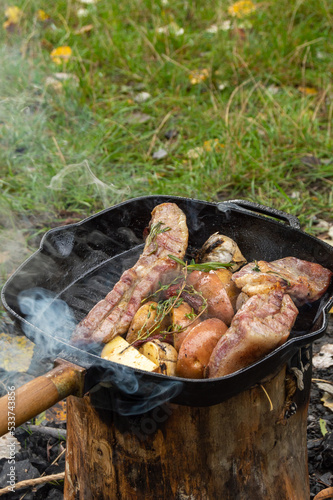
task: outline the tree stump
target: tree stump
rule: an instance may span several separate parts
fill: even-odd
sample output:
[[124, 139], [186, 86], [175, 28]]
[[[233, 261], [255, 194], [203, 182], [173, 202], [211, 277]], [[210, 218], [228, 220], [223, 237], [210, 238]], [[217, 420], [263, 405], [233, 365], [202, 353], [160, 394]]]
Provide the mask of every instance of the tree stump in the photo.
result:
[[[308, 500], [310, 496], [307, 461], [307, 413], [309, 401], [311, 379], [310, 368], [304, 380], [305, 385], [303, 390], [296, 389], [296, 379], [284, 368], [276, 375], [259, 385], [240, 393], [224, 402], [210, 407], [189, 407], [166, 403], [144, 415], [133, 417], [121, 416], [112, 411], [100, 410], [93, 407], [89, 395], [83, 398], [69, 397], [67, 401], [68, 418], [65, 499], [104, 500], [116, 499], [131, 500], [168, 500], [172, 499], [225, 500]], [[293, 415], [296, 400], [298, 408]]]

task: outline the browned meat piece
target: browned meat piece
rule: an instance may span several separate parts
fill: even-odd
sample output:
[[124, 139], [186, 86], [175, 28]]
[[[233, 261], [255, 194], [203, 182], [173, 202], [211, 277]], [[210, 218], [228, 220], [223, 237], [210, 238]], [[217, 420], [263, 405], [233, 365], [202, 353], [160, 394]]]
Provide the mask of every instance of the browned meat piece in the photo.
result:
[[318, 264], [309, 262], [292, 257], [287, 257], [273, 262], [259, 261], [248, 264], [233, 275], [233, 279], [238, 287], [250, 297], [259, 293], [266, 293], [279, 286], [287, 293], [291, 296], [297, 306], [300, 306], [306, 303], [316, 301], [324, 294], [328, 287], [333, 273], [327, 269]]
[[203, 315], [206, 317], [214, 317], [219, 319], [228, 325], [230, 325], [234, 312], [233, 307], [222, 282], [214, 271], [207, 272], [197, 271], [192, 271], [187, 278], [187, 284], [193, 286], [196, 291], [200, 292], [207, 301], [207, 312]]
[[122, 335], [127, 331], [131, 322], [143, 299], [157, 289], [159, 282], [166, 282], [174, 272], [178, 270], [178, 264], [167, 256], [170, 254], [183, 260], [188, 243], [188, 229], [186, 223], [186, 216], [175, 203], [165, 203], [155, 207], [152, 213], [152, 218], [150, 224], [150, 232], [143, 251], [137, 263], [130, 269], [124, 272], [119, 281], [103, 300], [96, 304], [93, 308], [77, 327], [71, 341], [75, 343], [86, 342], [108, 342], [117, 335]]
[[260, 359], [286, 341], [297, 316], [298, 311], [291, 298], [280, 289], [276, 289], [267, 293], [251, 297], [234, 316], [230, 327], [225, 334], [219, 341], [212, 353], [205, 375], [211, 378], [221, 377], [248, 366]]

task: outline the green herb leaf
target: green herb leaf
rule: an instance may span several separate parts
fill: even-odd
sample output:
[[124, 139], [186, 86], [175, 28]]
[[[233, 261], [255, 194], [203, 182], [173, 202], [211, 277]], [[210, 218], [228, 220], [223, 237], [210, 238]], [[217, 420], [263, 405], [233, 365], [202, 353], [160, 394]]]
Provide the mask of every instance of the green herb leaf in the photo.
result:
[[161, 226], [165, 223], [160, 221], [155, 224], [152, 224], [148, 237], [147, 236], [146, 244], [149, 245], [154, 242], [154, 248], [150, 253], [150, 254], [155, 253], [158, 247], [158, 246], [155, 240], [158, 234], [160, 234], [168, 231], [172, 229], [171, 228], [167, 226], [163, 228]]
[[190, 264], [188, 264], [182, 260], [172, 255], [168, 255], [168, 257], [180, 264], [184, 267], [186, 266], [188, 271], [195, 271], [195, 270], [207, 272], [218, 269], [232, 267], [233, 263], [224, 263], [216, 261], [214, 262], [199, 263], [195, 263], [193, 259]]

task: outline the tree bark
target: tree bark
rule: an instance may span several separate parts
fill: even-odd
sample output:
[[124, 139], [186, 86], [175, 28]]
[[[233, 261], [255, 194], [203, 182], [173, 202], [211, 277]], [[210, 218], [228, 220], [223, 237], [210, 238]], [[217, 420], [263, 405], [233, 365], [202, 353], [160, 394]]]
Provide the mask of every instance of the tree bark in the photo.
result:
[[[303, 390], [296, 389], [296, 379], [283, 368], [278, 374], [262, 384], [241, 393], [220, 404], [209, 407], [188, 407], [167, 403], [140, 417], [123, 417], [111, 411], [99, 410], [93, 407], [88, 396], [83, 398], [69, 397], [67, 407], [68, 418], [65, 500], [91, 499], [156, 500], [184, 499], [213, 500], [219, 499], [228, 500], [308, 500], [310, 496], [307, 461], [307, 413], [309, 401], [311, 376], [308, 372]], [[297, 400], [297, 411], [293, 414], [291, 402]]]

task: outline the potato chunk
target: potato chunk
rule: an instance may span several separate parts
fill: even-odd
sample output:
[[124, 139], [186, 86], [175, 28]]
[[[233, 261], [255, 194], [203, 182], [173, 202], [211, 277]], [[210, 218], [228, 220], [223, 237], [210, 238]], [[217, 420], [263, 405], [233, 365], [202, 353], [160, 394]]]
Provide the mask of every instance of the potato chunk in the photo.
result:
[[220, 338], [224, 335], [228, 328], [224, 322], [216, 318], [212, 318], [203, 321], [192, 329], [182, 343], [178, 356], [176, 371], [177, 375], [181, 377], [199, 379], [204, 377], [204, 371], [209, 362], [212, 353]]
[[236, 302], [239, 295], [241, 291], [236, 285], [232, 279], [233, 273], [227, 269], [223, 268], [222, 268], [220, 269], [215, 270], [215, 272], [222, 283], [226, 291], [232, 305], [234, 309], [235, 312], [236, 310]]
[[195, 326], [200, 323], [200, 319], [196, 319], [193, 310], [189, 304], [184, 302], [177, 307], [173, 307], [173, 308], [170, 314], [172, 329], [175, 333], [174, 334], [174, 347], [178, 352], [183, 341], [191, 329]]
[[136, 349], [129, 344], [126, 340], [119, 336], [117, 336], [112, 340], [105, 345], [102, 351], [101, 356], [102, 358], [118, 363], [135, 368], [151, 372], [160, 372], [160, 367], [155, 363], [142, 354]]
[[157, 340], [149, 341], [144, 344], [140, 347], [139, 352], [145, 356], [154, 363], [159, 366], [161, 373], [170, 376], [174, 376], [176, 372], [176, 366], [178, 354], [174, 347], [167, 343]]
[[158, 306], [157, 302], [152, 301], [148, 301], [140, 307], [134, 316], [127, 334], [126, 339], [130, 344], [137, 340], [139, 335], [154, 331], [153, 333], [157, 334], [166, 329], [169, 323], [169, 319], [166, 317], [161, 320], [158, 316]]

